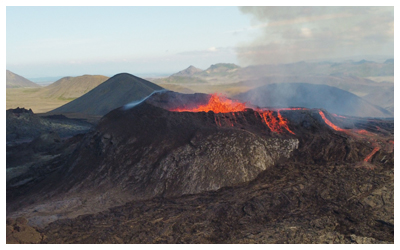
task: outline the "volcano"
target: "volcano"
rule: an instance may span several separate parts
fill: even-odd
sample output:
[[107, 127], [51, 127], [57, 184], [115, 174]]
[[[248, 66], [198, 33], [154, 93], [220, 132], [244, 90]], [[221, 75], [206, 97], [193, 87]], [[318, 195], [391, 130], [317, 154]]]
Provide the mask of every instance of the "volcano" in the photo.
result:
[[110, 78], [82, 96], [60, 107], [49, 112], [50, 113], [80, 113], [92, 115], [104, 115], [114, 109], [122, 106], [128, 103], [139, 100], [149, 95], [154, 91], [163, 89], [163, 88], [153, 83], [127, 73], [121, 73]]
[[[282, 238], [280, 231], [290, 230], [294, 224], [301, 237], [287, 235], [287, 242], [304, 242], [299, 239], [328, 239], [342, 237], [341, 243], [350, 242], [353, 237], [365, 237], [372, 242], [390, 242], [393, 238], [393, 204], [392, 200], [393, 184], [393, 124], [391, 120], [339, 116], [320, 109], [294, 108], [268, 109], [229, 99], [219, 95], [185, 94], [166, 91], [153, 94], [143, 101], [117, 108], [104, 116], [94, 130], [66, 143], [67, 151], [62, 152], [38, 169], [33, 169], [7, 182], [7, 216], [28, 218], [31, 225], [42, 227], [49, 243], [71, 242], [78, 243], [110, 242], [114, 243], [165, 242], [246, 242], [244, 234], [262, 232], [254, 242], [266, 242], [267, 238], [277, 240]], [[380, 195], [384, 196], [385, 204], [377, 205]], [[69, 234], [70, 230], [78, 232], [82, 238]], [[310, 220], [318, 229], [312, 229]], [[308, 230], [318, 233], [312, 236]], [[375, 183], [368, 186], [362, 186], [366, 183]]]

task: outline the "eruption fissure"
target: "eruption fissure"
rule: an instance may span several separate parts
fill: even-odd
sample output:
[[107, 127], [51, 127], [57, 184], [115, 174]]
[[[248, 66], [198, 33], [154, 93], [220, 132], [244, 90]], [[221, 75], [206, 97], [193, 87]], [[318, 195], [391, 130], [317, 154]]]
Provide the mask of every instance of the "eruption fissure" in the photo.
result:
[[[236, 125], [238, 123], [234, 112], [242, 112], [249, 108], [245, 103], [234, 101], [216, 94], [212, 94], [207, 104], [201, 105], [194, 108], [178, 108], [170, 110], [176, 112], [205, 112], [212, 111], [217, 114], [218, 113], [231, 113]], [[296, 134], [289, 128], [287, 119], [282, 116], [280, 112], [282, 110], [307, 110], [304, 108], [285, 108], [270, 110], [265, 110], [257, 108], [254, 112], [255, 117], [260, 116], [262, 122], [265, 123], [272, 132], [279, 133], [284, 133], [285, 130], [294, 135]], [[229, 117], [224, 116], [224, 123], [232, 127], [234, 127], [233, 121], [229, 119]], [[215, 122], [218, 126], [222, 126], [220, 116], [214, 116]], [[240, 113], [244, 119], [247, 123], [245, 116], [241, 113]]]

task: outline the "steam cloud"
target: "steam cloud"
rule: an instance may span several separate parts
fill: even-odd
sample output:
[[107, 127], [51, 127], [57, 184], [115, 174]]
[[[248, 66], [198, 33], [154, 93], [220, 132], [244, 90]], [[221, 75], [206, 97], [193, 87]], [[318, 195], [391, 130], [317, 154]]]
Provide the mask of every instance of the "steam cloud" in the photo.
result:
[[169, 91], [170, 90], [164, 89], [160, 89], [162, 90], [156, 90], [151, 93], [151, 94], [144, 98], [140, 100], [135, 101], [128, 104], [125, 104], [123, 107], [124, 110], [130, 109], [140, 104], [145, 101], [150, 97], [156, 93], [161, 93]]
[[394, 7], [389, 7], [240, 7], [241, 12], [254, 17], [252, 29], [260, 29], [263, 34], [249, 44], [244, 44], [236, 49], [239, 60], [242, 64], [264, 64], [287, 63], [305, 60], [321, 59], [362, 55], [390, 55], [394, 53]]

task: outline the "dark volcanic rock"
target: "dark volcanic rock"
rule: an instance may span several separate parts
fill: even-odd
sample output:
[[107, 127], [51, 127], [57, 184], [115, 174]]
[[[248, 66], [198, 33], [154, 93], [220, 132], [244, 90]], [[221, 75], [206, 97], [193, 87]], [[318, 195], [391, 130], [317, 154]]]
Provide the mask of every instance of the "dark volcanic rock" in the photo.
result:
[[6, 111], [6, 127], [7, 145], [13, 145], [25, 142], [29, 142], [43, 134], [52, 133], [56, 133], [62, 137], [69, 137], [80, 133], [84, 133], [90, 130], [92, 124], [81, 120], [68, 118], [59, 116], [57, 117], [52, 116], [50, 117], [40, 117], [33, 113], [31, 109], [27, 110], [23, 108], [19, 108], [15, 109], [10, 109]]
[[[61, 198], [71, 200], [79, 199], [78, 206], [85, 200], [94, 209], [102, 209], [134, 199], [146, 199], [158, 196], [169, 197], [202, 192], [234, 185], [254, 179], [258, 174], [282, 159], [290, 157], [292, 151], [298, 147], [298, 140], [290, 136], [272, 135], [265, 124], [249, 110], [238, 117], [236, 127], [219, 127], [216, 123], [216, 119], [220, 120], [220, 124], [227, 124], [229, 120], [233, 120], [232, 114], [196, 113], [188, 113], [170, 112], [143, 102], [138, 106], [129, 110], [117, 109], [105, 116], [99, 123], [95, 131], [87, 134], [76, 151], [72, 154], [59, 171], [55, 172], [44, 181], [32, 186], [20, 187], [19, 191], [9, 192], [9, 201], [18, 207], [26, 205], [27, 200], [21, 197], [29, 197], [35, 204], [55, 202]], [[47, 194], [46, 199], [35, 195], [38, 189]], [[20, 197], [10, 196], [13, 193], [25, 193]], [[75, 212], [80, 210], [74, 207]], [[100, 208], [100, 203], [104, 203]]]
[[[233, 188], [225, 188], [218, 191], [172, 198], [155, 198], [151, 200], [131, 202], [94, 215], [81, 216], [73, 220], [61, 220], [51, 224], [42, 231], [47, 236], [46, 243], [391, 243], [394, 239], [393, 214], [393, 173], [391, 164], [381, 165], [373, 171], [363, 168], [356, 168], [351, 164], [308, 165], [291, 163], [276, 165], [267, 169], [253, 181]], [[387, 189], [389, 194], [382, 193], [380, 189]]]

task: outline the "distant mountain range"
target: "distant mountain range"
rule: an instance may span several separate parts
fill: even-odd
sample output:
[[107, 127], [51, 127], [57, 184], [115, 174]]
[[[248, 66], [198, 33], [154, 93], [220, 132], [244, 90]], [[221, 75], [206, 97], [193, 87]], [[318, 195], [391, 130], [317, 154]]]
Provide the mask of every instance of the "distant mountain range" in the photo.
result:
[[234, 75], [241, 67], [237, 65], [230, 63], [217, 63], [219, 64], [212, 65], [208, 68], [206, 70], [202, 70], [191, 65], [191, 66], [168, 77], [164, 78], [150, 79], [158, 84], [183, 84], [187, 83], [192, 84], [203, 84], [219, 82], [220, 79], [226, 77], [230, 78], [230, 75]]
[[204, 70], [202, 70], [191, 65], [187, 68], [172, 75], [171, 76], [171, 77], [176, 76], [193, 76], [194, 74], [202, 72]]
[[29, 88], [35, 87], [39, 87], [41, 86], [27, 79], [8, 70], [6, 70], [6, 88], [18, 88], [31, 87]]
[[[381, 76], [390, 76], [394, 75], [394, 59], [388, 59], [383, 63], [379, 63], [365, 60], [355, 61], [348, 60], [340, 63], [334, 62], [299, 62], [287, 64], [282, 64], [256, 65], [245, 67], [241, 67], [237, 65], [228, 63], [220, 63], [210, 66], [207, 70], [202, 70], [195, 67], [191, 66], [168, 77], [155, 79], [154, 80], [157, 84], [167, 83], [171, 84], [176, 83], [201, 83], [200, 80], [211, 83], [231, 83], [248, 80], [254, 80], [263, 77], [287, 77], [294, 76], [299, 77], [322, 76], [364, 77]], [[184, 80], [178, 77], [186, 77]]]

